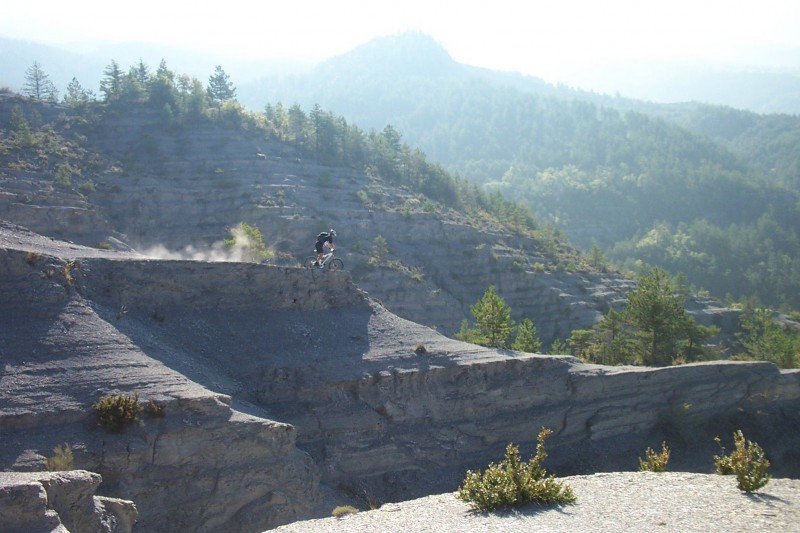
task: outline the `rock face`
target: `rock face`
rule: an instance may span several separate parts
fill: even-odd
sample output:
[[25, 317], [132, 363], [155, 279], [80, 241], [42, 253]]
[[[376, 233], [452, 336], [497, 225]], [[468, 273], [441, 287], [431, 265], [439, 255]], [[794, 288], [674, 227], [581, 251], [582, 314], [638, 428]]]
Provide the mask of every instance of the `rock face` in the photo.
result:
[[[592, 326], [607, 310], [623, 302], [631, 281], [553, 261], [542, 243], [495, 226], [478, 227], [454, 210], [420, 208], [420, 199], [357, 172], [301, 161], [287, 144], [258, 141], [241, 132], [203, 128], [167, 131], [151, 115], [109, 124], [92, 140], [98, 161], [136, 161], [136, 165], [97, 164], [90, 187], [57, 191], [48, 173], [9, 167], [0, 173], [0, 471], [36, 470], [55, 447], [66, 443], [73, 449], [75, 466], [102, 475], [102, 496], [134, 501], [139, 512], [137, 530], [259, 531], [301, 518], [328, 513], [326, 495], [359, 500], [393, 500], [455, 489], [467, 468], [484, 468], [511, 441], [531, 451], [540, 426], [552, 428], [550, 467], [561, 474], [637, 468], [636, 456], [668, 440], [677, 469], [711, 470], [714, 437], [740, 428], [770, 452], [778, 474], [800, 476], [800, 374], [763, 363], [711, 363], [661, 369], [590, 367], [571, 357], [552, 357], [486, 349], [447, 338], [491, 284], [520, 317], [532, 318], [545, 345], [575, 328]], [[241, 221], [256, 225], [287, 267], [233, 262], [217, 244]], [[119, 393], [139, 396], [139, 419], [115, 434], [100, 428], [92, 406], [102, 397]], [[297, 269], [293, 260], [309, 255], [315, 234], [332, 226], [338, 230], [337, 247], [347, 272]], [[731, 319], [707, 301], [691, 310], [707, 324]], [[385, 237], [389, 251], [376, 255], [375, 239]], [[0, 116], [8, 113], [7, 101], [0, 99]]]
[[[140, 112], [119, 117], [87, 131], [86, 151], [105, 163], [90, 176], [92, 188], [57, 188], [47, 173], [10, 169], [0, 174], [0, 219], [12, 221], [45, 235], [94, 247], [111, 246], [116, 238], [153, 257], [211, 258], [228, 234], [227, 229], [243, 221], [260, 228], [267, 245], [300, 261], [312, 251], [315, 234], [332, 226], [338, 230], [337, 249], [355, 283], [400, 316], [452, 336], [463, 319], [473, 320], [470, 308], [491, 284], [513, 309], [514, 319], [531, 318], [545, 347], [556, 338], [564, 340], [574, 328], [591, 327], [611, 308], [622, 303], [632, 283], [618, 276], [594, 272], [554, 260], [552, 250], [544, 250], [542, 243], [486, 221], [478, 225], [455, 210], [431, 202], [426, 209], [423, 198], [369, 177], [362, 171], [303, 160], [290, 144], [248, 136], [246, 132], [209, 126], [181, 129], [163, 128], [158, 113]], [[378, 236], [386, 238], [388, 253], [377, 264], [371, 261]], [[0, 94], [0, 117], [7, 116], [15, 102]], [[45, 121], [68, 109], [43, 111]]]
[[[109, 262], [99, 257], [77, 259], [67, 251], [67, 259], [2, 248], [0, 262], [6, 271], [0, 293], [2, 375], [0, 379], [0, 426], [4, 435], [0, 452], [3, 469], [15, 469], [28, 449], [46, 455], [64, 441], [74, 448], [75, 466], [102, 474], [102, 494], [132, 499], [140, 507], [139, 527], [149, 532], [202, 527], [219, 530], [258, 531], [301, 517], [316, 503], [319, 475], [310, 457], [295, 446], [296, 428], [248, 413], [248, 405], [233, 409], [231, 397], [199, 385], [168, 365], [190, 374], [216, 375], [188, 358], [191, 354], [148, 343], [147, 327], [170, 327], [172, 305], [166, 295], [157, 307], [150, 306], [157, 294], [176, 290], [168, 271], [155, 287], [141, 286], [148, 298], [126, 297], [131, 315], [121, 306], [105, 307], [80, 295], [103, 291], [104, 283], [113, 278], [104, 268]], [[119, 433], [109, 433], [98, 427], [91, 405], [103, 396], [117, 392], [138, 394], [144, 410], [136, 423]], [[138, 346], [115, 325], [118, 320], [133, 322], [135, 315], [145, 322]], [[109, 268], [117, 275], [126, 267], [137, 270], [133, 260]], [[210, 298], [210, 305], [227, 310], [231, 304]], [[64, 248], [78, 254], [78, 247], [65, 244]], [[180, 305], [193, 306], [184, 294]], [[180, 271], [182, 262], [172, 264]]]
[[[539, 428], [553, 428], [548, 468], [560, 474], [636, 469], [643, 450], [666, 440], [672, 449], [675, 468], [705, 472], [713, 470], [714, 435], [724, 436], [739, 428], [769, 451], [777, 475], [797, 476], [800, 405], [800, 371], [779, 371], [773, 364], [721, 362], [658, 369], [591, 366], [567, 356], [554, 357], [492, 350], [456, 341], [397, 316], [356, 288], [347, 273], [239, 263], [146, 260], [129, 253], [105, 252], [49, 239], [0, 223], [0, 266], [5, 276], [0, 292], [2, 374], [0, 378], [0, 466], [5, 470], [31, 470], [31, 453], [47, 456], [56, 445], [70, 444], [77, 466], [103, 475], [102, 495], [134, 501], [139, 511], [138, 528], [148, 531], [188, 530], [255, 531], [331, 511], [321, 508], [323, 488], [347, 499], [389, 501], [456, 489], [467, 468], [481, 468], [500, 458], [507, 442], [519, 443], [524, 455], [533, 450]], [[137, 422], [116, 434], [98, 427], [91, 407], [101, 396], [114, 392], [138, 393], [142, 411]]]
[[130, 533], [137, 518], [137, 509], [131, 501], [95, 496], [96, 491], [101, 482], [99, 474], [83, 471], [62, 472], [0, 472], [0, 530], [9, 533], [59, 532], [68, 533]]

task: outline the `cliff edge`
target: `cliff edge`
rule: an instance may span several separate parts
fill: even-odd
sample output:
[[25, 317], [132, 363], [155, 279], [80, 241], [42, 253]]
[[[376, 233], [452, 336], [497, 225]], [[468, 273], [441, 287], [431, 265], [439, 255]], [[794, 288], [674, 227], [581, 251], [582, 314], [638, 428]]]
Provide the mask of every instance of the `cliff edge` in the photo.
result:
[[[6, 222], [0, 223], [0, 324], [0, 414], [2, 470], [41, 470], [54, 447], [67, 442], [74, 452], [75, 467], [102, 474], [99, 494], [135, 502], [141, 531], [188, 529], [253, 532], [328, 513], [330, 501], [390, 502], [455, 490], [467, 468], [481, 468], [500, 457], [508, 441], [532, 451], [540, 427], [553, 428], [549, 469], [560, 475], [636, 469], [638, 455], [666, 440], [672, 448], [675, 467], [699, 472], [712, 470], [713, 436], [741, 428], [770, 453], [778, 475], [798, 476], [800, 371], [780, 371], [773, 364], [721, 362], [658, 368], [588, 366], [570, 356], [546, 356], [489, 349], [457, 341], [395, 315], [354, 285], [348, 273], [230, 262], [152, 260], [135, 253], [99, 250], [47, 238]], [[91, 404], [114, 392], [139, 395], [140, 403], [158, 406], [118, 434], [100, 429]]]

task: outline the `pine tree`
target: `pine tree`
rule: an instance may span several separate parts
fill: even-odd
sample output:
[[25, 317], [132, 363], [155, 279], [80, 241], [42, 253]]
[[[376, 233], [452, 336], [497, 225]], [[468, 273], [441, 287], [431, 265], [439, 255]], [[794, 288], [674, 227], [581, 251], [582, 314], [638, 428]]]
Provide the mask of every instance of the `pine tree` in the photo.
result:
[[104, 77], [100, 83], [100, 91], [105, 94], [105, 102], [112, 102], [118, 100], [121, 94], [123, 78], [124, 74], [120, 68], [119, 64], [113, 59], [110, 64], [104, 69]]
[[17, 103], [11, 108], [10, 125], [13, 138], [18, 145], [22, 147], [31, 146], [34, 142], [34, 137], [30, 126], [21, 107]]
[[221, 102], [235, 99], [236, 95], [236, 90], [231, 81], [229, 81], [229, 77], [224, 71], [221, 66], [217, 65], [214, 73], [209, 79], [208, 87], [207, 89], [209, 98], [214, 102]]
[[514, 350], [529, 353], [538, 353], [541, 348], [541, 342], [537, 335], [534, 323], [529, 318], [524, 318], [517, 328], [517, 335], [511, 347]]
[[295, 143], [301, 149], [305, 143], [307, 122], [308, 120], [306, 114], [298, 104], [293, 104], [288, 111], [288, 120], [289, 132]]
[[589, 350], [592, 358], [597, 363], [610, 365], [628, 363], [633, 358], [630, 335], [625, 328], [623, 313], [616, 311], [612, 308], [593, 329], [592, 345]]
[[570, 347], [572, 354], [585, 361], [591, 360], [592, 354], [592, 341], [595, 334], [593, 330], [587, 329], [576, 329], [571, 332], [570, 337], [566, 340], [566, 344]]
[[173, 110], [177, 109], [177, 89], [175, 85], [175, 73], [168, 68], [165, 61], [162, 60], [159, 67], [149, 83], [149, 102], [152, 107], [164, 111], [168, 106], [169, 110], [168, 113], [174, 113]]
[[94, 99], [94, 93], [90, 90], [84, 89], [77, 79], [74, 76], [67, 87], [67, 91], [63, 99], [63, 104], [74, 107], [83, 105]]
[[685, 311], [680, 300], [673, 294], [666, 271], [655, 268], [640, 278], [637, 289], [628, 295], [628, 306], [626, 310], [626, 322], [635, 328], [638, 341], [638, 356], [645, 365], [668, 365], [677, 354], [679, 341], [684, 330], [685, 320]]
[[476, 319], [475, 328], [477, 335], [478, 344], [490, 347], [501, 348], [508, 348], [508, 342], [514, 330], [514, 322], [511, 318], [511, 309], [496, 292], [494, 286], [490, 286], [479, 301], [470, 308]]
[[753, 359], [771, 361], [782, 368], [792, 368], [796, 366], [800, 352], [800, 338], [781, 327], [769, 309], [748, 307], [744, 311], [740, 321], [743, 332], [740, 336], [741, 343]]
[[42, 101], [57, 102], [58, 98], [58, 92], [54, 84], [41, 67], [38, 62], [34, 61], [34, 63], [26, 70], [25, 77], [26, 82], [23, 88], [23, 94], [24, 94], [36, 100]]

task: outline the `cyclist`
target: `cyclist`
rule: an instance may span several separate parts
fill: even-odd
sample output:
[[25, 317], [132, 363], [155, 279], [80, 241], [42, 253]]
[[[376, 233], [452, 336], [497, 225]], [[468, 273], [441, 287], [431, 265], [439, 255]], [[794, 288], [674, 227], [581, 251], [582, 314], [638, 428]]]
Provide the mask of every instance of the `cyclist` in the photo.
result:
[[317, 254], [317, 259], [313, 266], [321, 266], [323, 261], [324, 249], [326, 247], [330, 248], [331, 252], [335, 251], [335, 248], [333, 244], [333, 240], [336, 235], [336, 231], [332, 228], [327, 232], [323, 232], [318, 235], [315, 245], [315, 250]]

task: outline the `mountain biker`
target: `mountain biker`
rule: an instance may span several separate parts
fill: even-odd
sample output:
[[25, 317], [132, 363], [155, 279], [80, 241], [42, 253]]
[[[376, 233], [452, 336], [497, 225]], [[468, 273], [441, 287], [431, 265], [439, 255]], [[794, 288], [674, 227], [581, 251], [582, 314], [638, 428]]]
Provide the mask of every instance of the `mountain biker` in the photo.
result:
[[332, 228], [327, 232], [323, 232], [318, 235], [315, 245], [315, 250], [317, 254], [317, 259], [314, 264], [314, 266], [321, 266], [324, 254], [324, 247], [330, 248], [331, 252], [335, 251], [335, 248], [333, 244], [333, 239], [336, 235], [336, 231]]

